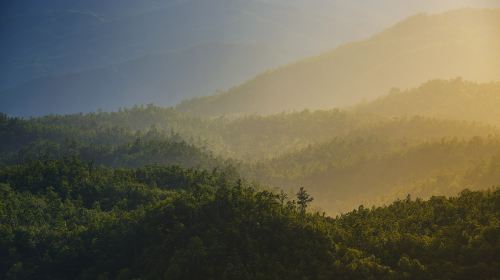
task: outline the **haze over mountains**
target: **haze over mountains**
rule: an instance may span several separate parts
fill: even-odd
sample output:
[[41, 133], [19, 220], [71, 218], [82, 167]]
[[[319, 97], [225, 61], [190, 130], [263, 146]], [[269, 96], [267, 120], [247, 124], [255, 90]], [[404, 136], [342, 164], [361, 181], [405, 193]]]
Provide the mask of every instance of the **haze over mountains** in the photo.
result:
[[218, 95], [194, 99], [180, 104], [177, 108], [184, 111], [204, 115], [242, 114], [268, 114], [284, 111], [308, 109], [323, 109], [351, 105], [362, 100], [369, 100], [385, 94], [391, 87], [409, 88], [434, 78], [447, 79], [457, 77], [484, 82], [500, 80], [500, 52], [496, 51], [500, 48], [500, 9], [482, 10], [462, 9], [434, 15], [416, 15], [364, 41], [346, 44], [330, 52], [286, 66], [263, 74], [250, 81]]
[[494, 6], [500, 4], [496, 1], [407, 1], [403, 3], [394, 0], [351, 2], [318, 0], [312, 3], [301, 1], [231, 1], [221, 0], [199, 1], [109, 1], [105, 3], [101, 1], [72, 2], [55, 0], [41, 1], [3, 1], [0, 31], [4, 39], [0, 49], [0, 57], [4, 63], [0, 67], [0, 110], [17, 115], [32, 115], [114, 109], [139, 103], [144, 104], [153, 102], [160, 105], [172, 105], [186, 98], [212, 94], [217, 90], [223, 90], [239, 84], [266, 70], [331, 49], [341, 43], [365, 38], [406, 17], [421, 11], [435, 11], [464, 6]]
[[[387, 29], [384, 24], [415, 10], [437, 11], [462, 4], [493, 5], [500, 1], [394, 0], [46, 0], [2, 1], [0, 31], [6, 40], [1, 43], [0, 90], [0, 279], [278, 279], [499, 280], [500, 268], [500, 9], [455, 9], [444, 13], [415, 15]], [[241, 84], [218, 94], [186, 100], [235, 84]], [[345, 41], [352, 41], [357, 36], [368, 39], [331, 47]], [[317, 56], [289, 63], [312, 53]]]
[[44, 117], [25, 120], [3, 116], [0, 120], [0, 164], [13, 164], [33, 159], [56, 159], [72, 156], [101, 165], [116, 167], [138, 167], [156, 164], [205, 169], [229, 167], [245, 178], [290, 193], [295, 192], [298, 186], [305, 186], [316, 198], [314, 205], [331, 214], [350, 210], [360, 204], [377, 205], [411, 194], [418, 197], [456, 194], [465, 187], [473, 189], [484, 189], [497, 184], [500, 158], [500, 132], [498, 128], [498, 108], [500, 104], [500, 87], [498, 82], [483, 84], [454, 79], [431, 81], [408, 91], [394, 91], [374, 101], [363, 103], [347, 109], [340, 109], [283, 113], [267, 116], [247, 116], [239, 118], [204, 118], [182, 113], [173, 109], [152, 106], [131, 108], [119, 111]]
[[353, 111], [392, 117], [396, 116], [401, 117], [407, 117], [416, 115], [439, 119], [470, 121], [491, 125], [500, 126], [500, 86], [499, 82], [480, 84], [459, 79], [454, 79], [449, 81], [437, 80], [430, 81], [418, 87], [403, 91], [396, 89], [392, 90], [388, 95], [385, 95], [371, 102], [354, 106]]

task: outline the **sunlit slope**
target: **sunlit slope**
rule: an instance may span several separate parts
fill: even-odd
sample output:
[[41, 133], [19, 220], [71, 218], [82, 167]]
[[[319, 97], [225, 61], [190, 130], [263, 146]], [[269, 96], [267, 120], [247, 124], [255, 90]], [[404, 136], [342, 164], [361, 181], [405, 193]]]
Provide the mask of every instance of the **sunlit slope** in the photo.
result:
[[358, 101], [375, 98], [385, 93], [392, 87], [406, 88], [415, 86], [430, 79], [462, 77], [467, 80], [482, 81], [500, 80], [500, 9], [479, 10], [471, 9], [463, 9], [436, 15], [417, 15], [406, 20], [367, 40], [344, 45], [328, 53], [265, 73], [248, 82], [219, 95], [187, 101], [179, 105], [177, 109], [203, 115], [216, 115], [238, 113], [271, 113], [287, 110], [297, 110], [305, 108], [326, 108], [350, 105]]
[[498, 83], [473, 83], [455, 79], [429, 81], [418, 88], [402, 92], [395, 90], [390, 94], [375, 101], [364, 103], [352, 108], [284, 113], [262, 116], [203, 118], [181, 113], [173, 109], [150, 106], [139, 106], [114, 112], [52, 116], [22, 120], [1, 116], [0, 124], [0, 165], [22, 162], [31, 158], [58, 158], [70, 156], [111, 167], [141, 167], [149, 164], [180, 165], [186, 167], [212, 168], [230, 164], [246, 178], [289, 191], [304, 185], [316, 198], [313, 204], [331, 213], [350, 210], [361, 203], [378, 205], [409, 194], [420, 197], [454, 194], [465, 187], [483, 189], [499, 184], [500, 143], [499, 130], [495, 125], [500, 105], [496, 100], [498, 93]]
[[465, 187], [476, 189], [484, 189], [497, 185], [499, 181], [500, 139], [493, 137], [477, 137], [467, 140], [447, 139], [424, 142], [417, 145], [408, 145], [405, 140], [392, 141], [382, 138], [350, 138], [336, 139], [328, 143], [313, 146], [303, 150], [260, 163], [246, 170], [247, 176], [268, 184], [288, 190], [293, 190], [305, 185], [316, 198], [315, 205], [331, 213], [349, 210], [361, 203], [368, 205], [379, 205], [390, 201], [398, 197], [403, 199], [407, 194], [423, 198], [433, 195], [448, 195], [455, 194]]
[[438, 140], [442, 138], [466, 138], [498, 134], [498, 130], [494, 126], [499, 123], [500, 94], [499, 83], [488, 83], [480, 84], [456, 80], [436, 80], [428, 82], [415, 89], [402, 92], [395, 90], [374, 101], [360, 104], [352, 108], [296, 112], [262, 116], [255, 115], [238, 118], [202, 118], [182, 113], [172, 109], [152, 106], [131, 108], [111, 113], [100, 113], [53, 116], [32, 119], [32, 122], [50, 126], [77, 128], [88, 130], [96, 125], [103, 128], [119, 127], [137, 131], [158, 130], [167, 135], [174, 132], [189, 143], [206, 148], [216, 154], [224, 157], [250, 161], [268, 159], [340, 137], [370, 137], [396, 139], [404, 139], [409, 143], [418, 143], [425, 140]]
[[392, 117], [410, 116], [417, 115], [436, 118], [455, 120], [463, 120], [480, 122], [493, 125], [500, 125], [500, 83], [485, 83], [481, 84], [464, 81], [460, 79], [452, 80], [437, 80], [428, 82], [417, 88], [403, 91], [397, 89], [393, 89], [390, 94], [377, 99], [372, 102], [365, 103], [354, 107], [354, 111], [359, 112], [374, 114], [381, 116]]
[[[209, 119], [189, 116], [169, 108], [149, 106], [132, 108], [110, 113], [102, 112], [98, 113], [52, 116], [31, 119], [22, 123], [29, 127], [47, 127], [52, 131], [29, 136], [28, 139], [53, 139], [51, 134], [56, 133], [56, 137], [64, 139], [68, 137], [81, 137], [86, 142], [94, 143], [92, 138], [85, 135], [109, 135], [108, 130], [126, 131], [119, 135], [108, 136], [96, 143], [109, 141], [121, 144], [134, 141], [136, 133], [147, 135], [151, 134], [169, 138], [172, 133], [193, 145], [204, 148], [222, 157], [250, 161], [268, 159], [337, 138], [350, 137], [400, 139], [404, 138], [409, 143], [418, 143], [425, 140], [455, 137], [467, 138], [500, 134], [495, 126], [454, 120], [443, 120], [421, 116], [404, 116], [398, 117], [378, 115], [370, 112], [365, 113], [339, 109], [295, 112], [264, 116], [247, 116], [239, 118], [214, 118]], [[16, 146], [26, 144], [22, 141], [25, 137], [16, 137], [16, 133], [22, 135], [27, 133], [14, 131], [14, 135], [9, 135], [12, 128], [7, 125], [4, 129], [7, 136], [3, 138]], [[5, 150], [11, 147], [6, 145]]]

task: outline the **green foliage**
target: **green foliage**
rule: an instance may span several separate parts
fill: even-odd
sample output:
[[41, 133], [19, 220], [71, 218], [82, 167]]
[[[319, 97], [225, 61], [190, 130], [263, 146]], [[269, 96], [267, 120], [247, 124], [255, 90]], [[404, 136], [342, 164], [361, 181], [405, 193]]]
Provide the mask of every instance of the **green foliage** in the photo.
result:
[[261, 190], [224, 170], [204, 171], [174, 167], [153, 166], [136, 169], [115, 169], [99, 167], [73, 159], [35, 162], [1, 168], [0, 175], [0, 276], [6, 279], [292, 279], [467, 279], [472, 276], [483, 279], [492, 279], [499, 274], [500, 190], [480, 192], [465, 191], [455, 198], [434, 197], [427, 201], [406, 199], [384, 207], [370, 209], [362, 208], [335, 218], [304, 211], [311, 198], [303, 188], [298, 194], [298, 202], [288, 201], [282, 194]]
[[302, 213], [306, 213], [305, 212], [309, 203], [313, 201], [313, 198], [307, 193], [303, 187], [300, 187], [299, 191], [297, 193], [297, 202], [299, 209]]
[[343, 243], [363, 250], [380, 258], [383, 263], [400, 271], [404, 279], [495, 279], [498, 275], [500, 244], [499, 240], [500, 196], [500, 190], [481, 192], [464, 191], [456, 198], [433, 197], [427, 201], [406, 199], [398, 201], [386, 207], [381, 207], [370, 210], [363, 208], [343, 215], [335, 221], [341, 230], [336, 233]]
[[[497, 128], [466, 121], [433, 119], [431, 113], [418, 109], [407, 116], [397, 109], [383, 116], [367, 109], [366, 104], [352, 110], [306, 111], [268, 116], [205, 119], [188, 116], [171, 109], [152, 106], [140, 106], [111, 113], [105, 112], [25, 119], [13, 118], [0, 114], [0, 279], [472, 279], [495, 279], [499, 274], [499, 190], [461, 192], [458, 197], [445, 198], [438, 195], [458, 194], [464, 187], [475, 190], [498, 186], [500, 175], [500, 142]], [[405, 100], [416, 100], [427, 91], [454, 99], [446, 90], [459, 91], [458, 100], [483, 89], [490, 103], [489, 85], [470, 84], [457, 80], [432, 82], [406, 93], [393, 93], [387, 100], [374, 101], [373, 106], [404, 107]], [[361, 203], [367, 206], [389, 204], [385, 207], [352, 209]], [[333, 219], [317, 209], [343, 214]], [[477, 111], [469, 111], [466, 117], [475, 120]], [[418, 198], [391, 201], [409, 194]], [[296, 191], [296, 200], [287, 199]], [[269, 191], [279, 186], [282, 192]], [[442, 110], [450, 117], [452, 111]]]
[[[219, 165], [224, 165], [223, 160], [217, 159], [206, 149], [190, 144], [174, 132], [157, 129], [153, 126], [142, 130], [133, 130], [120, 124], [120, 120], [128, 115], [127, 110], [117, 116], [116, 124], [108, 124], [107, 119], [115, 115], [103, 113], [99, 120], [92, 114], [85, 116], [80, 115], [60, 116], [50, 116], [37, 119], [26, 120], [8, 117], [4, 115], [0, 116], [0, 163], [8, 164], [17, 163], [32, 159], [57, 159], [70, 156], [93, 162], [97, 165], [103, 165], [117, 167], [137, 167], [149, 164], [180, 165], [186, 167], [213, 168]], [[137, 108], [133, 117], [139, 117], [143, 109]], [[153, 114], [157, 108], [148, 106], [149, 114]]]
[[[101, 165], [115, 167], [140, 167], [151, 164], [176, 165], [189, 168], [211, 169], [218, 166], [234, 166], [243, 176], [273, 187], [279, 187], [292, 193], [298, 185], [309, 186], [310, 193], [317, 198], [313, 205], [331, 213], [348, 211], [360, 203], [369, 205], [386, 203], [410, 193], [421, 197], [456, 194], [464, 185], [476, 190], [499, 183], [493, 174], [488, 184], [484, 181], [461, 179], [500, 152], [497, 139], [498, 131], [495, 127], [461, 121], [441, 120], [415, 116], [397, 117], [375, 115], [371, 112], [337, 110], [289, 113], [267, 116], [249, 116], [238, 118], [203, 119], [184, 115], [174, 110], [151, 106], [140, 106], [111, 113], [105, 112], [24, 119], [10, 118], [2, 114], [0, 120], [0, 164], [20, 163], [32, 159], [58, 159], [70, 156]], [[479, 85], [456, 81], [435, 81], [423, 86], [422, 91], [440, 88], [439, 92], [456, 91], [463, 86], [466, 94], [490, 85]]]
[[449, 139], [412, 144], [404, 140], [393, 141], [376, 138], [345, 138], [314, 146], [252, 165], [243, 170], [242, 174], [249, 178], [255, 178], [264, 183], [292, 190], [297, 184], [309, 186], [310, 193], [316, 197], [315, 204], [331, 214], [350, 210], [361, 202], [370, 205], [379, 205], [410, 194], [424, 198], [434, 195], [455, 195], [465, 186], [474, 189], [484, 189], [498, 184], [500, 176], [497, 164], [500, 151], [500, 143], [497, 137], [484, 138], [478, 137], [467, 140]]

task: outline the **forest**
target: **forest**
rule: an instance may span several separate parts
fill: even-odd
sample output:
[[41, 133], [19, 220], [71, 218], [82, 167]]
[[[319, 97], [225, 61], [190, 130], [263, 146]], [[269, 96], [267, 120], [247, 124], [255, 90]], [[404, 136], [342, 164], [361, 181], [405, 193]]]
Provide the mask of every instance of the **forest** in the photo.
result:
[[[494, 279], [500, 275], [500, 141], [495, 121], [496, 110], [485, 111], [477, 104], [494, 102], [500, 95], [498, 84], [480, 84], [454, 79], [432, 81], [410, 90], [392, 90], [387, 96], [351, 107], [328, 110], [291, 112], [265, 116], [226, 116], [206, 118], [152, 105], [122, 109], [118, 111], [22, 118], [0, 115], [0, 273], [3, 279], [473, 279]], [[430, 99], [445, 98], [464, 105], [463, 115], [447, 109], [448, 103], [433, 102], [434, 107], [412, 105], [412, 111], [404, 109], [404, 104], [418, 104]], [[473, 94], [475, 102], [461, 102]]]
[[200, 279], [379, 280], [500, 280], [500, 0], [314, 0], [96, 0], [74, 1], [52, 0], [19, 0], [0, 3], [0, 198], [0, 280], [192, 280]]
[[149, 166], [135, 169], [102, 167], [73, 158], [56, 160], [32, 160], [19, 165], [4, 167], [0, 169], [1, 215], [0, 272], [8, 279], [269, 279], [450, 279], [493, 278], [499, 274], [500, 190], [475, 191], [465, 190], [455, 197], [436, 196], [426, 201], [409, 197], [386, 206], [369, 208], [362, 207], [334, 218], [318, 212], [309, 212], [308, 207], [313, 198], [301, 187], [295, 197], [262, 189], [225, 170], [201, 171], [173, 166]]
[[[493, 187], [500, 170], [496, 169], [500, 156], [499, 132], [495, 122], [499, 110], [494, 110], [495, 100], [500, 100], [500, 88], [497, 83], [475, 83], [458, 79], [429, 81], [417, 88], [406, 90], [393, 90], [384, 97], [351, 107], [328, 110], [291, 112], [267, 116], [224, 116], [212, 118], [193, 116], [173, 109], [154, 106], [138, 106], [113, 112], [66, 115], [51, 115], [35, 118], [0, 117], [0, 165], [18, 164], [30, 159], [57, 159], [68, 156], [113, 168], [124, 167], [135, 168], [153, 164], [171, 165], [208, 170], [219, 167], [233, 169], [243, 177], [271, 189], [281, 189], [292, 195], [303, 185], [316, 198], [312, 208], [334, 214], [349, 211], [362, 203], [368, 206], [389, 203], [398, 198], [402, 199], [408, 194], [426, 199], [434, 195], [456, 195], [465, 187], [476, 190]], [[459, 114], [449, 108], [452, 103], [463, 104]], [[484, 110], [482, 104], [489, 104], [493, 109]], [[412, 104], [412, 111], [404, 108], [405, 104]], [[427, 101], [434, 106], [419, 106]]]

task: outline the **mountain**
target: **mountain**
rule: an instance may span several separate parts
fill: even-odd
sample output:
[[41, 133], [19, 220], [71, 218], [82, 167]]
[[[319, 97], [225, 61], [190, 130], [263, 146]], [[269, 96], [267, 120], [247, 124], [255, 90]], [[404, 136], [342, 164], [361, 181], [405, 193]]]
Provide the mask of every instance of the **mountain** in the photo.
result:
[[255, 45], [207, 43], [168, 53], [149, 55], [119, 64], [51, 77], [44, 77], [22, 83], [13, 88], [0, 92], [0, 111], [14, 115], [25, 115], [24, 111], [34, 115], [42, 115], [56, 112], [61, 114], [79, 112], [90, 112], [98, 109], [116, 110], [121, 107], [128, 107], [138, 104], [167, 104], [171, 102], [179, 102], [186, 97], [200, 95], [206, 92], [218, 92], [220, 86], [226, 86], [243, 81], [256, 74], [261, 70], [272, 66], [271, 62], [285, 61], [286, 56], [283, 52]]
[[28, 119], [14, 118], [3, 115], [0, 119], [0, 165], [19, 163], [32, 159], [58, 159], [70, 156], [109, 167], [140, 167], [150, 164], [175, 165], [207, 169], [223, 166], [231, 166], [246, 178], [293, 193], [300, 186], [306, 186], [316, 198], [313, 205], [331, 213], [350, 210], [361, 202], [378, 205], [411, 194], [418, 197], [455, 194], [465, 186], [474, 189], [482, 189], [495, 185], [498, 178], [497, 166], [500, 144], [497, 118], [500, 93], [498, 83], [478, 83], [455, 79], [430, 81], [417, 88], [404, 91], [394, 89], [391, 93], [374, 101], [343, 109], [308, 111], [261, 116], [202, 118], [179, 112], [174, 109], [154, 106], [138, 106], [113, 112], [48, 116]]
[[[403, 3], [397, 0], [367, 1], [318, 0], [313, 3], [296, 0], [285, 1], [279, 0], [262, 1], [258, 0], [189, 0], [101, 1], [21, 0], [17, 1], [7, 0], [0, 4], [0, 33], [3, 39], [0, 48], [0, 93], [0, 111], [26, 116], [50, 113], [85, 112], [99, 109], [112, 110], [121, 107], [130, 106], [133, 102], [143, 104], [156, 101], [159, 105], [174, 105], [183, 98], [213, 94], [217, 89], [225, 90], [265, 70], [325, 51], [342, 43], [366, 37], [408, 16], [421, 11], [435, 11], [467, 5], [478, 6], [500, 6], [497, 0], [466, 0], [452, 1], [414, 0]], [[39, 102], [49, 107], [32, 106]], [[46, 100], [56, 102], [55, 106], [47, 104]], [[129, 70], [136, 67], [141, 70]]]
[[409, 194], [413, 197], [427, 198], [433, 195], [455, 195], [465, 187], [473, 189], [486, 189], [498, 184], [500, 156], [500, 141], [498, 137], [475, 137], [471, 139], [447, 138], [436, 140], [428, 140], [413, 144], [403, 138], [390, 140], [385, 137], [366, 137], [340, 138], [260, 162], [243, 170], [245, 177], [254, 179], [264, 184], [293, 192], [300, 186], [305, 186], [316, 199], [313, 205], [331, 214], [348, 211], [360, 203], [366, 206], [381, 205], [398, 198], [402, 199]]
[[341, 46], [330, 52], [264, 73], [241, 85], [217, 95], [189, 100], [178, 105], [179, 110], [201, 115], [246, 114], [258, 113], [267, 114], [290, 110], [328, 108], [351, 105], [362, 100], [373, 99], [384, 94], [393, 87], [405, 88], [412, 87], [431, 79], [441, 78], [446, 79], [458, 77], [476, 81], [500, 80], [500, 36], [500, 9], [479, 10], [473, 9], [462, 9], [440, 14], [429, 15], [421, 14], [405, 20], [367, 40], [351, 43]]
[[83, 135], [88, 131], [93, 131], [96, 127], [110, 129], [117, 127], [133, 131], [148, 131], [153, 127], [168, 134], [174, 132], [194, 145], [202, 146], [220, 156], [248, 161], [269, 159], [313, 145], [327, 142], [335, 138], [354, 137], [381, 137], [393, 139], [405, 139], [410, 143], [417, 143], [425, 140], [455, 137], [466, 138], [498, 134], [498, 111], [500, 92], [498, 83], [477, 83], [456, 79], [451, 80], [432, 80], [410, 90], [394, 90], [374, 101], [361, 103], [353, 107], [339, 109], [308, 111], [261, 116], [257, 115], [234, 118], [202, 118], [183, 113], [170, 108], [164, 108], [156, 106], [137, 106], [111, 113], [105, 112], [44, 117], [32, 119], [26, 123], [70, 131], [74, 135]]
[[[10, 143], [17, 147], [27, 144], [23, 139], [60, 139], [59, 143], [66, 138], [77, 139], [92, 143], [94, 139], [86, 135], [92, 135], [98, 139], [97, 143], [117, 143], [122, 144], [135, 141], [135, 133], [148, 134], [150, 130], [154, 136], [159, 132], [161, 137], [168, 137], [173, 133], [191, 144], [209, 150], [218, 156], [246, 161], [269, 159], [338, 138], [373, 137], [377, 138], [404, 139], [409, 143], [418, 143], [424, 140], [438, 140], [442, 138], [469, 138], [475, 136], [495, 135], [499, 133], [496, 127], [462, 119], [452, 120], [438, 119], [423, 115], [387, 115], [344, 109], [309, 111], [290, 113], [283, 113], [267, 116], [247, 116], [239, 118], [202, 118], [184, 114], [170, 108], [151, 106], [137, 106], [115, 112], [102, 112], [83, 114], [45, 116], [22, 121], [15, 118], [17, 125], [6, 125], [0, 128], [3, 135], [5, 150], [12, 150]], [[119, 134], [112, 136], [114, 130], [118, 130]], [[16, 126], [29, 128], [20, 130]], [[491, 116], [496, 113], [491, 111]]]
[[499, 82], [480, 84], [460, 79], [452, 80], [436, 80], [430, 81], [416, 88], [405, 90], [393, 89], [390, 93], [371, 102], [368, 102], [354, 106], [353, 111], [358, 113], [371, 114], [388, 117], [399, 117], [419, 115], [432, 118], [454, 120], [470, 121], [499, 126], [500, 122], [500, 84]]
[[211, 152], [203, 148], [188, 143], [179, 136], [171, 131], [162, 131], [152, 128], [148, 130], [136, 131], [128, 128], [116, 126], [107, 126], [101, 122], [88, 125], [72, 123], [68, 125], [58, 124], [55, 120], [49, 124], [36, 120], [25, 120], [17, 118], [10, 118], [0, 114], [0, 165], [15, 164], [35, 159], [42, 160], [69, 158], [78, 158], [95, 164], [116, 167], [137, 167], [155, 164], [160, 165], [174, 165], [188, 168], [195, 167], [202, 169], [210, 169], [226, 165], [223, 161], [213, 156]]

